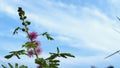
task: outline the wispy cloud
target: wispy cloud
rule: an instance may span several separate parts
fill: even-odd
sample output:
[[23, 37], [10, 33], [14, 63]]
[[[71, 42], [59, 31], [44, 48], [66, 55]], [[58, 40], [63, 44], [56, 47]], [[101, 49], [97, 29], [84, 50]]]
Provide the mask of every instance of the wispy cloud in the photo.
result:
[[12, 5], [7, 2], [2, 0], [0, 2], [1, 2], [0, 7], [0, 11], [4, 12], [5, 13], [9, 16], [15, 18], [16, 14], [16, 11], [15, 6], [9, 6]]
[[[27, 9], [25, 9], [29, 20], [33, 22], [33, 24], [37, 26], [37, 27], [41, 27], [46, 30], [57, 35], [55, 35], [55, 39], [64, 43], [67, 43], [68, 48], [69, 47], [73, 47], [77, 49], [84, 49], [88, 50], [90, 49], [96, 51], [100, 51], [100, 54], [91, 56], [86, 57], [81, 57], [74, 59], [69, 60], [67, 63], [71, 61], [75, 61], [75, 63], [79, 62], [79, 63], [88, 64], [92, 63], [94, 64], [97, 62], [102, 62], [102, 60], [99, 61], [97, 58], [99, 58], [104, 57], [100, 55], [103, 54], [105, 54], [109, 52], [118, 50], [120, 48], [119, 43], [120, 45], [119, 39], [120, 41], [120, 34], [113, 29], [120, 29], [118, 25], [120, 25], [115, 19], [113, 19], [103, 12], [101, 9], [94, 6], [80, 6], [70, 3], [72, 4], [67, 4], [63, 2], [60, 1], [58, 2], [46, 0], [42, 0], [37, 2], [31, 3], [30, 1], [28, 6], [28, 4], [25, 4], [29, 1], [22, 2], [22, 0], [19, 5], [20, 5]], [[2, 1], [2, 4], [0, 4], [1, 8], [0, 10], [8, 14], [9, 15], [15, 16], [17, 15], [16, 13], [15, 6], [17, 5], [11, 5], [6, 1]], [[40, 29], [35, 29], [38, 31], [40, 31]], [[90, 62], [86, 61], [88, 60], [92, 62]], [[14, 1], [14, 2], [18, 3], [15, 1]], [[73, 64], [75, 64], [74, 63], [70, 63]], [[22, 33], [21, 35], [23, 35]], [[81, 56], [80, 54], [79, 56]], [[5, 8], [7, 9], [4, 9]], [[78, 59], [80, 60], [77, 60]]]
[[[98, 50], [107, 51], [105, 50], [112, 51], [109, 49], [116, 49], [116, 47], [119, 48], [117, 47], [119, 42], [119, 41], [113, 40], [115, 39], [119, 39], [120, 35], [115, 31], [113, 29], [115, 25], [117, 25], [114, 20], [113, 20], [107, 16], [99, 10], [96, 8], [80, 7], [82, 8], [76, 7], [80, 9], [78, 10], [74, 10], [72, 11], [76, 11], [77, 14], [73, 16], [73, 14], [69, 14], [72, 10], [70, 11], [68, 10], [69, 8], [68, 6], [68, 9], [66, 7], [66, 11], [65, 11], [61, 9], [57, 9], [56, 7], [51, 7], [54, 8], [51, 13], [50, 11], [49, 14], [44, 16], [44, 14], [38, 14], [32, 13], [34, 14], [28, 14], [31, 19], [33, 19], [34, 22], [38, 24], [43, 26], [51, 31], [55, 32], [53, 33], [58, 33], [60, 35], [64, 35], [76, 38], [78, 40], [84, 40], [84, 41], [86, 45], [87, 46], [94, 49]], [[113, 45], [117, 45], [116, 46], [115, 48]], [[74, 42], [75, 38], [74, 40], [71, 42]], [[45, 14], [47, 14], [46, 11]], [[81, 45], [76, 45], [79, 46]], [[39, 12], [39, 9], [38, 10]]]

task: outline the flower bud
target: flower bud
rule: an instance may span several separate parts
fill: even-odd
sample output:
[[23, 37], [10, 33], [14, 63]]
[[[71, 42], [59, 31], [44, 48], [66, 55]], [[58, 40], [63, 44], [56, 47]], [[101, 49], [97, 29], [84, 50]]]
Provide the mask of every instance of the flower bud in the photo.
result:
[[25, 30], [23, 27], [22, 29], [23, 33]]

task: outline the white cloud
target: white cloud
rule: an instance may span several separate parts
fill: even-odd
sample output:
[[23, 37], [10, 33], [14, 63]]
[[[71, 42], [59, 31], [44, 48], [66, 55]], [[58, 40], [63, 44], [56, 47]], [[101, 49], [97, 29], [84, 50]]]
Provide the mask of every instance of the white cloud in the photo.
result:
[[[116, 40], [119, 40], [120, 35], [112, 29], [116, 26], [114, 25], [117, 25], [114, 20], [113, 20], [108, 17], [103, 13], [96, 8], [90, 8], [84, 7], [77, 10], [76, 10], [79, 16], [73, 16], [71, 13], [70, 15], [68, 10], [68, 13], [64, 12], [62, 12], [64, 11], [59, 9], [53, 8], [55, 9], [51, 12], [49, 12], [49, 15], [45, 16], [43, 15], [45, 14], [39, 14], [42, 16], [38, 16], [40, 15], [34, 13], [32, 14], [28, 14], [31, 19], [38, 24], [43, 26], [51, 31], [52, 31], [61, 35], [71, 36], [72, 37], [76, 38], [72, 42], [77, 39], [78, 40], [83, 40], [88, 48], [92, 48], [98, 50], [104, 51], [108, 51], [115, 50], [119, 48], [119, 41]], [[75, 46], [75, 44], [74, 43], [75, 48], [76, 46], [79, 47], [81, 43], [78, 42], [77, 45], [78, 43], [80, 44]], [[55, 17], [53, 13], [53, 12], [56, 12]], [[72, 41], [70, 40], [70, 42], [68, 44]]]
[[15, 17], [17, 14], [14, 6], [10, 6], [12, 5], [7, 3], [9, 2], [7, 2], [4, 0], [5, 1], [1, 0], [0, 3], [1, 1], [0, 7], [0, 11], [4, 12], [5, 13], [9, 16], [13, 18], [17, 18]]
[[111, 0], [110, 2], [114, 5], [118, 5], [119, 4], [119, 0]]
[[115, 18], [117, 15], [119, 18], [120, 14], [119, 11], [120, 13], [120, 6], [119, 8], [120, 4], [119, 0], [107, 0], [108, 4], [109, 4], [108, 7], [105, 7], [110, 9], [106, 12], [109, 14], [109, 15]]
[[[88, 49], [98, 50], [102, 52], [103, 53], [107, 51], [109, 52], [118, 50], [120, 48], [119, 43], [120, 45], [119, 39], [120, 41], [120, 34], [115, 31], [114, 28], [116, 29], [120, 29], [119, 27], [116, 27], [116, 25], [120, 25], [118, 23], [106, 15], [97, 8], [89, 7], [76, 7], [76, 5], [72, 5], [71, 3], [71, 6], [60, 2], [58, 4], [50, 2], [51, 1], [41, 1], [45, 4], [39, 4], [43, 7], [32, 6], [32, 8], [28, 4], [27, 6], [25, 5], [30, 11], [27, 11], [26, 13], [29, 19], [35, 24], [39, 26], [39, 25], [47, 29], [49, 31], [58, 34], [56, 38], [63, 41], [64, 39], [64, 42], [68, 43], [68, 45], [81, 49], [84, 48], [87, 50]], [[96, 55], [98, 56], [82, 57], [77, 57], [77, 58], [66, 61], [65, 62], [75, 61], [69, 64], [74, 64], [78, 62], [84, 64], [95, 64], [96, 62], [103, 62], [103, 60], [97, 61], [99, 57], [100, 58], [102, 58], [104, 56], [100, 56]], [[3, 7], [2, 7], [2, 11], [3, 10], [9, 14], [14, 15], [15, 15], [14, 12], [17, 12], [12, 8], [13, 7], [6, 4], [2, 4], [2, 6], [5, 6], [4, 5], [9, 9], [3, 9]], [[84, 45], [81, 45], [81, 40], [83, 41]], [[92, 63], [88, 61], [93, 61]], [[33, 9], [34, 8], [35, 10], [30, 10]], [[65, 8], [65, 10], [62, 9]], [[37, 29], [38, 31], [40, 30], [38, 29]], [[33, 11], [35, 12], [32, 12]]]

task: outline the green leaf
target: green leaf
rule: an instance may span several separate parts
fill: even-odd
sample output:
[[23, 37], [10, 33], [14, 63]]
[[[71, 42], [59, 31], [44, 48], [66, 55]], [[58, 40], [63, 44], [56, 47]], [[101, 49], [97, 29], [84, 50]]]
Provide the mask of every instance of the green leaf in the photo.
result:
[[67, 58], [64, 54], [60, 54], [61, 57], [66, 58]]
[[49, 52], [50, 55], [56, 54], [57, 53], [53, 53]]
[[4, 68], [8, 68], [6, 66], [2, 65], [0, 65]]
[[46, 61], [42, 58], [37, 58], [36, 60], [35, 58], [35, 63], [40, 64]]
[[47, 39], [50, 40], [54, 40], [50, 35], [46, 35]]
[[17, 32], [17, 31], [22, 28], [18, 27], [14, 30], [13, 35], [14, 35], [19, 32]]
[[16, 63], [15, 66], [15, 68], [18, 68], [18, 63]]
[[7, 64], [10, 66], [8, 67], [13, 68], [13, 66], [9, 63]]
[[[23, 65], [19, 66], [18, 67], [18, 63], [16, 63], [15, 66], [15, 68], [28, 68], [28, 67]], [[14, 68], [12, 64], [10, 63], [8, 63], [9, 67], [10, 68]], [[8, 68], [6, 66], [2, 65], [3, 68]]]
[[49, 62], [61, 62], [58, 60], [49, 60]]
[[54, 54], [49, 57], [46, 59], [54, 59], [59, 56], [57, 55], [59, 54]]
[[6, 59], [9, 59], [14, 55], [12, 54], [8, 55], [5, 56]]
[[19, 55], [17, 54], [14, 55], [19, 59], [20, 59]]
[[22, 47], [25, 47], [27, 45], [23, 44]]
[[64, 55], [64, 57], [68, 56], [69, 57], [73, 57], [74, 59], [75, 56], [69, 53], [63, 53], [59, 54], [63, 57]]
[[59, 51], [60, 53], [58, 46], [57, 48], [57, 54], [59, 54]]
[[6, 55], [5, 58], [8, 59], [14, 56], [15, 56], [19, 59], [20, 59], [19, 55], [27, 55], [25, 51], [26, 50], [20, 50], [18, 51], [12, 51], [11, 50], [10, 55]]
[[52, 68], [58, 68], [59, 64], [60, 61], [58, 60], [51, 60], [50, 58], [49, 63], [49, 67]]
[[26, 66], [22, 65], [18, 68], [29, 68]]
[[42, 33], [43, 36], [47, 36], [45, 37], [49, 40], [55, 40], [46, 32]]
[[45, 32], [41, 34], [43, 35], [43, 36], [47, 34], [47, 32]]
[[120, 22], [120, 18], [118, 17], [117, 18]]
[[35, 61], [35, 63], [41, 65], [41, 67], [42, 67], [45, 68], [43, 67], [47, 68], [48, 66], [48, 64], [47, 64], [45, 59], [43, 58], [36, 58]]

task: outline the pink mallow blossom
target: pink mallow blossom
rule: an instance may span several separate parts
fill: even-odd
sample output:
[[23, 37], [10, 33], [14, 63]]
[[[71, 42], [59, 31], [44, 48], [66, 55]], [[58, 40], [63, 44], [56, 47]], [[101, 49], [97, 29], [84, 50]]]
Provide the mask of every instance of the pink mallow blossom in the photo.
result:
[[28, 51], [28, 55], [29, 57], [33, 57], [34, 53], [34, 51], [32, 49]]
[[35, 40], [35, 43], [38, 47], [40, 45], [40, 41]]
[[41, 54], [42, 51], [40, 47], [37, 47], [36, 50], [36, 52], [38, 55]]
[[29, 33], [28, 39], [29, 38], [32, 40], [36, 39], [38, 35], [36, 32], [33, 32]]

